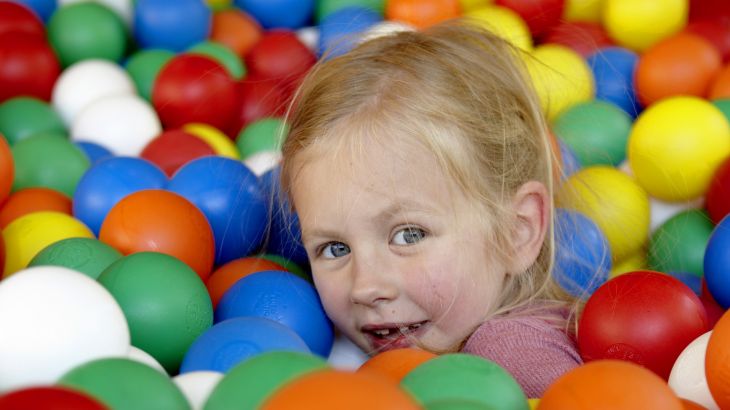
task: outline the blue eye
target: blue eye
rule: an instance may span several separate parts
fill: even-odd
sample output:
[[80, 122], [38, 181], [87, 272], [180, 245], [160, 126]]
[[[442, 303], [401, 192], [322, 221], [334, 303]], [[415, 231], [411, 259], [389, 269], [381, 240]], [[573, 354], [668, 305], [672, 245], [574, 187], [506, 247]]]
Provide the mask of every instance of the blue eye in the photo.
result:
[[321, 252], [322, 256], [328, 259], [332, 259], [341, 257], [345, 256], [351, 252], [349, 246], [341, 242], [330, 242], [323, 247]]
[[393, 243], [397, 245], [410, 245], [415, 244], [423, 240], [426, 236], [426, 232], [422, 229], [414, 227], [408, 227], [397, 232], [393, 238]]

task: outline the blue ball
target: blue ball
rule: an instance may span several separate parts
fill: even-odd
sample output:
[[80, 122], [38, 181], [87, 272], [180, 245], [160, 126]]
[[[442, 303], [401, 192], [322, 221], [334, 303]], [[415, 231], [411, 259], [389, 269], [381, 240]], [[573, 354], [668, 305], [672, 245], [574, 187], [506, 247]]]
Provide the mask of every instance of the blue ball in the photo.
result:
[[289, 272], [277, 271], [262, 271], [245, 276], [228, 289], [221, 299], [215, 311], [215, 322], [221, 322], [232, 318], [249, 316], [264, 317], [276, 321], [294, 330], [305, 342], [312, 352], [327, 358], [332, 348], [334, 337], [332, 325], [325, 313], [315, 288], [308, 282]]
[[91, 165], [94, 165], [100, 162], [102, 160], [114, 156], [112, 152], [106, 148], [98, 144], [91, 142], [79, 141], [74, 144], [77, 146], [83, 151], [90, 161]]
[[57, 0], [13, 0], [26, 6], [30, 9], [46, 24], [57, 8]]
[[668, 274], [673, 277], [679, 280], [690, 288], [693, 292], [699, 296], [701, 295], [702, 287], [702, 278], [695, 274], [688, 272], [669, 272]]
[[214, 325], [196, 339], [186, 353], [181, 364], [180, 374], [195, 371], [215, 371], [223, 373], [245, 360], [263, 353], [273, 351], [292, 351], [306, 353], [311, 353], [305, 343], [294, 331], [279, 323], [265, 318], [255, 317], [242, 317], [221, 322]]
[[267, 223], [267, 214], [266, 199], [256, 176], [242, 162], [229, 158], [218, 156], [207, 156], [188, 162], [175, 173], [167, 185], [167, 189], [183, 196], [199, 208], [209, 221], [215, 238], [216, 252], [216, 265], [222, 265], [232, 260], [247, 256], [259, 248], [263, 240]]
[[382, 16], [369, 8], [356, 6], [348, 6], [340, 9], [326, 16], [319, 26], [320, 34], [318, 45], [318, 57], [327, 53], [327, 58], [335, 57], [344, 54], [355, 46], [357, 42], [358, 33], [365, 31], [372, 26], [382, 21]]
[[162, 170], [150, 162], [141, 158], [125, 157], [109, 157], [92, 166], [81, 178], [74, 193], [73, 202], [73, 215], [84, 223], [98, 236], [103, 222], [111, 208], [124, 197], [132, 193], [146, 189], [162, 189], [167, 181], [167, 177]]
[[263, 189], [267, 198], [272, 198], [266, 204], [271, 207], [267, 214], [272, 216], [266, 242], [266, 252], [282, 256], [299, 265], [304, 266], [309, 266], [308, 256], [302, 242], [301, 232], [299, 224], [299, 219], [296, 213], [289, 212], [289, 205], [287, 200], [281, 200], [279, 180], [280, 171], [280, 167], [274, 167], [261, 176], [261, 181]]
[[596, 86], [596, 99], [607, 101], [616, 105], [634, 118], [638, 116], [642, 109], [636, 95], [634, 78], [639, 56], [632, 51], [621, 47], [605, 47], [588, 56], [587, 61], [593, 72]]
[[724, 310], [730, 308], [730, 214], [721, 220], [715, 227], [710, 237], [705, 250], [704, 261], [704, 276], [708, 289], [713, 297]]
[[178, 52], [186, 50], [192, 46], [207, 39], [211, 29], [212, 21], [212, 14], [210, 9], [203, 0], [137, 0], [134, 12], [134, 37], [141, 48], [159, 48]]
[[586, 298], [592, 294], [598, 287], [607, 281], [612, 265], [609, 243], [601, 230], [591, 219], [580, 213], [557, 208], [555, 218], [555, 231], [556, 257], [554, 273], [556, 281], [568, 292], [575, 297]]
[[311, 19], [314, 9], [314, 0], [235, 0], [234, 3], [237, 7], [245, 11], [252, 16], [266, 29], [278, 28], [297, 29], [306, 25]]
[[581, 169], [581, 165], [579, 160], [577, 156], [571, 147], [566, 143], [559, 138], [557, 139], [562, 161], [562, 167], [563, 177], [566, 178]]

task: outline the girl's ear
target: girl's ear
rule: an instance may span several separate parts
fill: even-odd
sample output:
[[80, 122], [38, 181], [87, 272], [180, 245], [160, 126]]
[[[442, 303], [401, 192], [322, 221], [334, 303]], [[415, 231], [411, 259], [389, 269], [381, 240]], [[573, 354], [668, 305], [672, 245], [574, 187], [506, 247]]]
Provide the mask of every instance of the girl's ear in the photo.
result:
[[507, 266], [509, 274], [518, 274], [526, 271], [537, 259], [543, 244], [549, 224], [550, 208], [550, 199], [546, 187], [538, 181], [528, 181], [519, 188], [511, 200], [514, 212], [514, 222], [512, 236], [512, 257]]

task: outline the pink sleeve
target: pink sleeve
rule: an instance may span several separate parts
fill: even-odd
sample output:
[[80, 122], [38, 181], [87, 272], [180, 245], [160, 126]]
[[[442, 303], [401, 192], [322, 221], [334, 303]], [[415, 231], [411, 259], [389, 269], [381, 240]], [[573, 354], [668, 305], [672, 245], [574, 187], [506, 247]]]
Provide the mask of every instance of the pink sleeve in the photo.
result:
[[487, 321], [474, 332], [465, 345], [461, 352], [477, 355], [493, 361], [511, 373], [520, 385], [528, 398], [540, 398], [546, 389], [553, 381], [566, 372], [583, 363], [574, 343], [566, 333], [551, 326], [543, 320], [529, 317], [498, 318]]

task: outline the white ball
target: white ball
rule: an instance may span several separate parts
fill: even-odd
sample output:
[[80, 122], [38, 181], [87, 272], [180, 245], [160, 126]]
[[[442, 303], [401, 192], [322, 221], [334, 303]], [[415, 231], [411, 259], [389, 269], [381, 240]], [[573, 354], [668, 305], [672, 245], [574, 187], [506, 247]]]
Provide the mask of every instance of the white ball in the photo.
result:
[[682, 202], [672, 203], [664, 202], [655, 198], [650, 197], [650, 231], [653, 232], [671, 218], [681, 212], [690, 209], [699, 209], [703, 208], [703, 198], [688, 202]]
[[139, 362], [155, 369], [167, 376], [168, 374], [161, 364], [149, 354], [143, 350], [138, 348], [134, 346], [130, 346], [129, 354], [126, 357], [132, 360]]
[[218, 383], [224, 376], [222, 373], [211, 371], [195, 371], [178, 375], [172, 380], [184, 394], [193, 410], [197, 410], [202, 409], [211, 393]]
[[277, 151], [264, 151], [253, 154], [243, 160], [244, 163], [258, 178], [268, 171], [274, 168], [281, 162], [282, 156], [281, 152]]
[[368, 360], [368, 355], [346, 337], [338, 332], [336, 335], [332, 349], [327, 361], [330, 366], [337, 369], [352, 371], [358, 369], [364, 362]]
[[0, 392], [36, 385], [53, 384], [66, 372], [86, 362], [100, 358], [126, 356], [130, 347], [130, 334], [123, 311], [109, 292], [96, 281], [77, 271], [57, 266], [39, 266], [20, 271], [0, 282]]
[[709, 410], [718, 410], [719, 408], [715, 402], [710, 392], [707, 382], [705, 371], [705, 359], [707, 347], [712, 331], [710, 331], [697, 338], [684, 349], [675, 362], [669, 377], [668, 382], [669, 386], [678, 396], [692, 401], [703, 406]]
[[314, 51], [316, 50], [318, 45], [320, 34], [319, 28], [314, 26], [300, 28], [296, 31], [296, 35], [300, 42], [302, 42], [309, 50]]
[[76, 115], [88, 105], [94, 101], [104, 97], [116, 95], [136, 95], [136, 89], [132, 79], [126, 71], [118, 65], [109, 61], [97, 59], [87, 59], [74, 64], [63, 71], [54, 85], [52, 96], [52, 104], [67, 126], [71, 125]]
[[162, 127], [159, 119], [154, 109], [147, 101], [136, 95], [118, 95], [99, 99], [91, 103], [77, 115], [71, 126], [71, 139], [75, 141], [85, 141], [97, 143], [107, 148], [116, 155], [137, 156], [149, 142], [162, 132]]
[[[129, 27], [131, 24], [133, 13], [133, 8], [134, 6], [132, 0], [92, 0], [108, 7], [113, 11], [118, 14]], [[65, 5], [74, 3], [78, 3], [84, 1], [90, 1], [88, 0], [58, 0], [58, 6], [59, 8]]]

